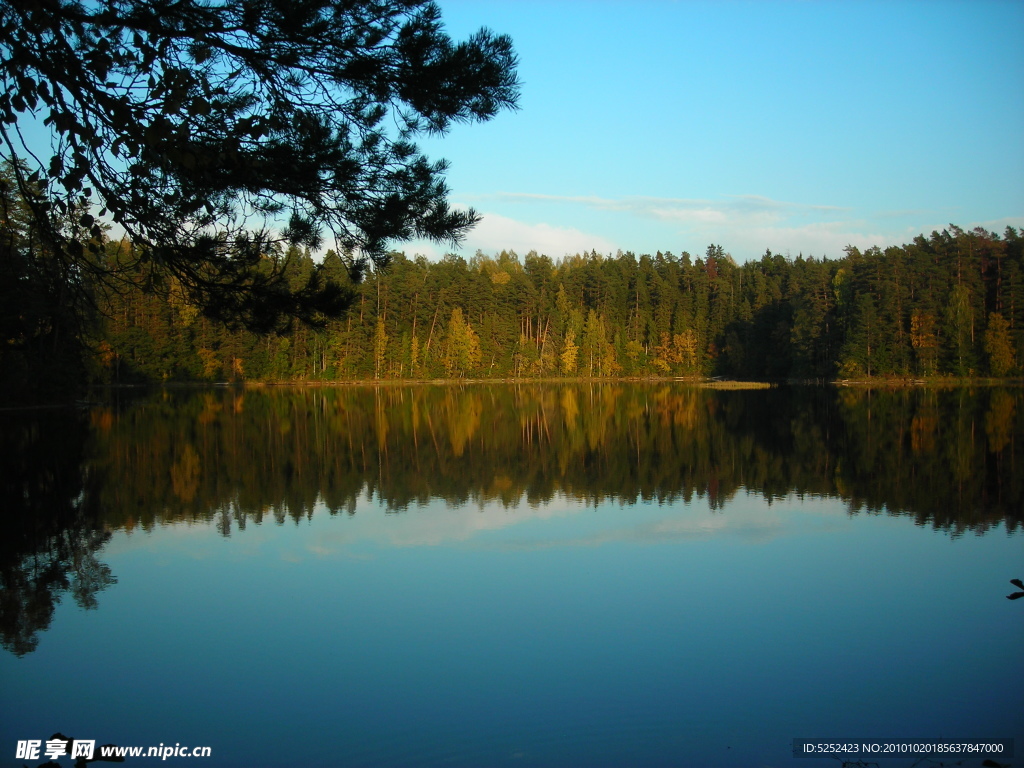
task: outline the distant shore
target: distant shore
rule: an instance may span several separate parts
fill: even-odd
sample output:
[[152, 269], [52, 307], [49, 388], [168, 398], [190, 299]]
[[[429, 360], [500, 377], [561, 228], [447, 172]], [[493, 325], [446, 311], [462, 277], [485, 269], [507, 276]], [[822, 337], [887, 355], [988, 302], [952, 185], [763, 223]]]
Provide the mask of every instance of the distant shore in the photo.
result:
[[747, 380], [697, 376], [679, 377], [644, 376], [640, 377], [461, 377], [443, 378], [317, 379], [246, 380], [210, 382], [194, 381], [142, 382], [132, 384], [102, 385], [96, 389], [132, 389], [155, 387], [183, 388], [224, 387], [252, 388], [273, 387], [335, 387], [435, 385], [524, 384], [665, 383], [683, 384], [701, 388], [729, 390], [746, 390], [767, 389], [780, 386], [820, 386], [881, 388], [999, 386], [1024, 387], [1024, 377], [1002, 378], [983, 377], [975, 378], [941, 377], [924, 378], [912, 377], [878, 377], [858, 379], [815, 379]]
[[[306, 379], [265, 381], [255, 380], [220, 381], [180, 381], [146, 382], [94, 385], [88, 389], [89, 394], [107, 391], [141, 392], [152, 389], [189, 389], [222, 388], [254, 389], [280, 387], [319, 388], [431, 386], [471, 386], [494, 384], [523, 385], [611, 384], [678, 384], [704, 389], [739, 391], [746, 390], [763, 390], [783, 386], [808, 386], [869, 389], [933, 388], [946, 389], [969, 387], [1024, 387], [1024, 377], [1002, 378], [965, 378], [949, 377], [915, 378], [880, 377], [860, 379], [790, 379], [777, 381], [728, 379], [716, 377], [651, 377], [613, 377], [473, 378], [369, 379], [312, 380]], [[0, 403], [0, 412], [34, 410], [92, 405], [93, 397], [85, 396], [66, 401], [20, 403], [16, 402]]]

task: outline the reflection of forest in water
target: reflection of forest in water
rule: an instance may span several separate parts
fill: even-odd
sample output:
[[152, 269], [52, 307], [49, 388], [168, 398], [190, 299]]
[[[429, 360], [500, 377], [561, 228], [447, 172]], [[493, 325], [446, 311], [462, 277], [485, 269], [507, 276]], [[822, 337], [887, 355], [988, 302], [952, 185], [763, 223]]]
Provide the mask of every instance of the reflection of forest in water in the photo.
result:
[[393, 513], [441, 497], [449, 503], [541, 504], [561, 495], [594, 503], [706, 499], [711, 509], [727, 513], [730, 499], [741, 489], [773, 499], [795, 493], [844, 498], [852, 513], [865, 510], [912, 515], [917, 523], [958, 533], [981, 532], [1000, 521], [1015, 530], [1024, 507], [1023, 390], [782, 388], [756, 391], [717, 391], [670, 384], [585, 384], [165, 390], [119, 407], [96, 408], [87, 413], [47, 412], [1, 415], [4, 466], [0, 622], [4, 645], [16, 653], [29, 652], [64, 593], [87, 607], [114, 576], [95, 556], [112, 532], [180, 521], [213, 520], [224, 535], [251, 522], [300, 520], [313, 514], [319, 501], [332, 513], [355, 513], [357, 498], [371, 493]]

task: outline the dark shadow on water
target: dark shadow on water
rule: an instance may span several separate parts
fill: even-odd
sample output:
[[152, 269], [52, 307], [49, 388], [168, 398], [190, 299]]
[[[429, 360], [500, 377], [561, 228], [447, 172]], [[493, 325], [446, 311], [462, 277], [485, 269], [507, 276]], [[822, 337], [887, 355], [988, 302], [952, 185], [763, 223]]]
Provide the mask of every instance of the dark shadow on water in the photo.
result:
[[1010, 600], [1016, 600], [1024, 597], [1024, 583], [1021, 579], [1010, 579], [1010, 583], [1017, 587], [1019, 591], [1006, 596]]

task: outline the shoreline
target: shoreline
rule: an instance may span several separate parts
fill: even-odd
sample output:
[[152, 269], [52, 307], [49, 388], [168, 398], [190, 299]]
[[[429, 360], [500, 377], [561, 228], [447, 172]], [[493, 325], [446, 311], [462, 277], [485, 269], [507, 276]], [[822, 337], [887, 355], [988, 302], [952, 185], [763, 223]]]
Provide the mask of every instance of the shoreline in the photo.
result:
[[681, 377], [542, 377], [378, 379], [256, 381], [252, 380], [208, 382], [196, 381], [177, 381], [90, 385], [83, 395], [72, 400], [38, 403], [0, 403], [0, 413], [7, 412], [69, 408], [87, 408], [98, 403], [90, 395], [119, 392], [143, 392], [151, 390], [228, 388], [241, 390], [271, 388], [336, 388], [359, 387], [387, 388], [433, 386], [526, 385], [615, 384], [677, 384], [702, 389], [729, 391], [762, 390], [783, 387], [823, 387], [872, 390], [986, 388], [998, 387], [1015, 388], [1024, 387], [1024, 378], [957, 378], [953, 377], [915, 378], [743, 380], [693, 376]]

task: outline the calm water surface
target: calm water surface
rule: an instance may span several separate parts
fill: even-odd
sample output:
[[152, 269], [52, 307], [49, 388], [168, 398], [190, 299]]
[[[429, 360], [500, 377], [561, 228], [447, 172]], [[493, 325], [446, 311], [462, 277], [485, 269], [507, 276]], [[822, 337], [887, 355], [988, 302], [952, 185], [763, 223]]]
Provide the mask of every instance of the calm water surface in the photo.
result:
[[674, 385], [596, 385], [167, 391], [79, 414], [3, 415], [4, 502], [0, 671], [0, 765], [15, 765], [15, 742], [60, 733], [122, 745], [210, 745], [212, 758], [165, 762], [217, 766], [839, 766], [836, 760], [792, 759], [793, 737], [1017, 739], [1018, 757], [1000, 762], [1024, 765], [1024, 600], [1010, 601], [1010, 578], [1024, 578], [1024, 397], [1021, 390], [866, 392], [810, 389], [720, 393]]

